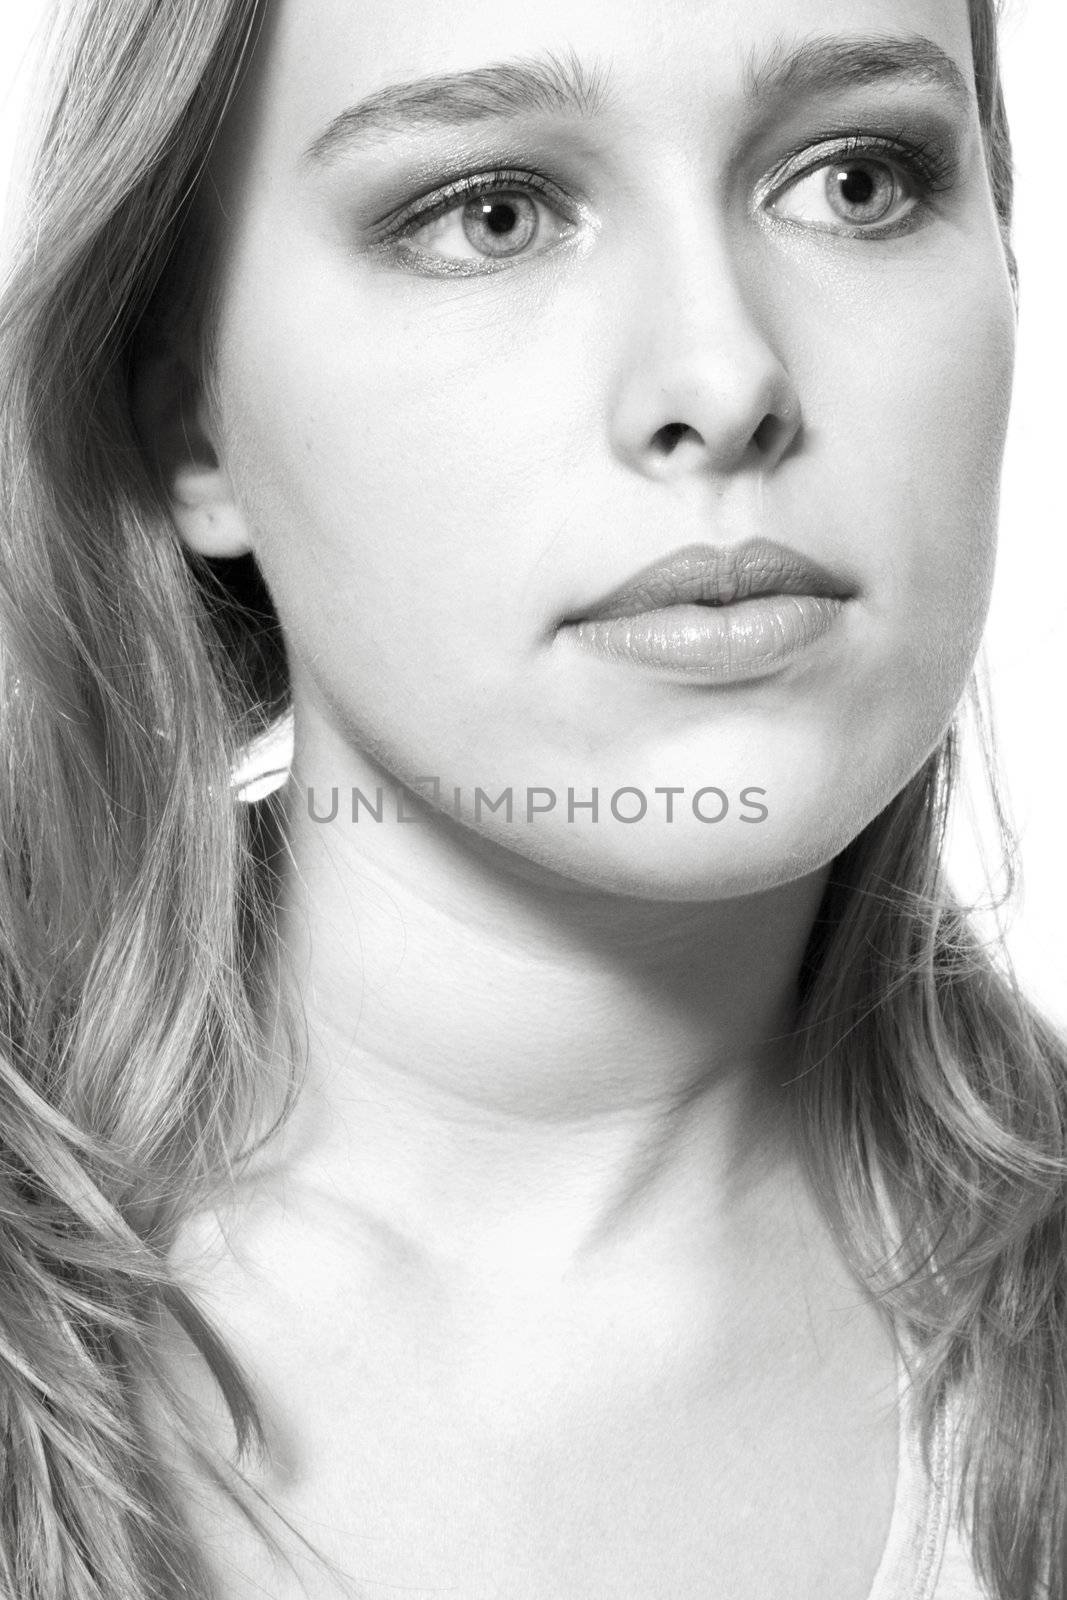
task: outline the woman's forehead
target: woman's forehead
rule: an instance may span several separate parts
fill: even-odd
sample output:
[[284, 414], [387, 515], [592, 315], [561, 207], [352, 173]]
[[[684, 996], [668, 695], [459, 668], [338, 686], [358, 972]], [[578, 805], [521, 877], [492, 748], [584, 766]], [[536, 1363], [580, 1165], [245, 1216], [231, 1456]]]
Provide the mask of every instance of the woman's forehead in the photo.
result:
[[[542, 111], [603, 118], [613, 111], [658, 118], [730, 110], [752, 100], [755, 87], [803, 94], [805, 74], [781, 70], [799, 55], [810, 64], [814, 47], [822, 47], [824, 64], [835, 61], [842, 82], [874, 56], [854, 48], [878, 43], [912, 53], [916, 67], [940, 52], [968, 83], [972, 72], [968, 0], [537, 0], [521, 6], [501, 6], [498, 0], [461, 0], [444, 7], [436, 0], [397, 0], [384, 11], [343, 0], [270, 0], [246, 91], [246, 109], [255, 112], [246, 133], [283, 160], [304, 157], [339, 117], [376, 140], [414, 131], [416, 101], [443, 103], [433, 80], [518, 63], [562, 57], [577, 66], [562, 89], [552, 73], [543, 79]], [[530, 110], [530, 83], [514, 78], [493, 85], [500, 97], [515, 96], [514, 111]], [[395, 91], [409, 88], [402, 109]], [[454, 98], [455, 122], [465, 120]]]

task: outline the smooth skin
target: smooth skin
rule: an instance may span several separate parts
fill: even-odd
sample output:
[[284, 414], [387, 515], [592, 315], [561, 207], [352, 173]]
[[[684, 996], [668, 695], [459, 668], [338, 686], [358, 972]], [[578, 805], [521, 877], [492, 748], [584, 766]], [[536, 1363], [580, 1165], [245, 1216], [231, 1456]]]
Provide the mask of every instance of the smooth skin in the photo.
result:
[[[451, 1593], [477, 1600], [789, 1596], [865, 1600], [887, 1532], [897, 1460], [890, 1335], [835, 1251], [796, 1165], [787, 1115], [796, 973], [832, 858], [899, 790], [944, 734], [982, 636], [993, 572], [998, 469], [1010, 397], [1015, 312], [973, 102], [932, 75], [771, 81], [802, 44], [926, 39], [973, 78], [965, 0], [536, 0], [523, 6], [402, 0], [383, 14], [339, 0], [271, 0], [252, 70], [212, 165], [220, 310], [215, 382], [172, 431], [162, 422], [187, 351], [143, 381], [142, 422], [165, 462], [180, 537], [206, 555], [256, 554], [282, 619], [292, 664], [296, 744], [282, 929], [308, 1022], [308, 1084], [293, 1120], [249, 1174], [241, 1214], [191, 1222], [174, 1255], [264, 1388], [282, 1462], [266, 1492], [369, 1595]], [[853, 592], [831, 634], [779, 671], [730, 687], [583, 654], [559, 623], [680, 545], [782, 540], [846, 578]], [[609, 91], [598, 116], [546, 111], [477, 126], [386, 131], [317, 160], [306, 153], [346, 108], [390, 83], [546, 53], [576, 57]], [[535, 173], [568, 207], [529, 189], [530, 242], [501, 264], [457, 202], [402, 247], [385, 243], [389, 218], [463, 174]], [[674, 822], [568, 821], [566, 794], [763, 788], [767, 820], [708, 825], [680, 806]], [[202, 1518], [228, 1596], [291, 1593], [222, 1506], [206, 1500]], [[444, 799], [413, 824], [352, 822], [349, 794], [437, 775]], [[827, 198], [830, 166], [872, 160], [892, 195], [888, 225], [841, 217]], [[529, 821], [450, 814], [448, 797], [507, 786], [552, 788], [564, 804]], [[309, 1593], [337, 1592], [309, 1565]]]

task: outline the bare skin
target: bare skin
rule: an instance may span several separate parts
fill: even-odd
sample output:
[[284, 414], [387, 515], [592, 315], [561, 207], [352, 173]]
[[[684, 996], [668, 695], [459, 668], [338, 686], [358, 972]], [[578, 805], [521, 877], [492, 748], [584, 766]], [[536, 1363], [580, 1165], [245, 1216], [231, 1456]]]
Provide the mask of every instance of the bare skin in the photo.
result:
[[[897, 1454], [890, 1332], [841, 1259], [799, 1171], [789, 1118], [797, 973], [833, 858], [896, 794], [942, 737], [970, 673], [988, 604], [1014, 330], [1010, 289], [984, 167], [964, 0], [748, 0], [742, 3], [552, 0], [519, 8], [406, 0], [383, 19], [339, 0], [277, 0], [214, 162], [221, 304], [215, 393], [159, 441], [180, 536], [205, 555], [256, 553], [289, 642], [297, 733], [280, 931], [306, 1033], [307, 1084], [292, 1121], [247, 1171], [234, 1213], [190, 1221], [173, 1258], [259, 1384], [277, 1452], [261, 1483], [279, 1510], [351, 1577], [350, 1593], [522, 1600], [714, 1596], [866, 1600], [889, 1525]], [[853, 591], [834, 633], [772, 675], [727, 688], [577, 655], [559, 621], [654, 558], [694, 540], [736, 542], [756, 532], [786, 540], [849, 578]], [[524, 824], [453, 818], [442, 801], [413, 826], [316, 822], [305, 800], [428, 775], [453, 788], [547, 785], [556, 790], [763, 785], [772, 804], [765, 825], [572, 825], [560, 809]], [[470, 127], [385, 133], [322, 164], [305, 156], [347, 106], [390, 83], [544, 51], [609, 64], [614, 103], [595, 119], [552, 110]], [[540, 173], [581, 202], [566, 240], [543, 208], [531, 253], [486, 271], [458, 210], [419, 231], [419, 261], [382, 245], [382, 219], [458, 176], [507, 168]], [[196, 1515], [226, 1598], [306, 1592], [271, 1568], [236, 1518], [210, 1496]], [[827, 178], [844, 138], [895, 177], [889, 231], [827, 213]], [[847, 49], [888, 39], [926, 64], [857, 75]], [[814, 37], [829, 43], [830, 78], [780, 71]], [[145, 431], [168, 412], [164, 369], [144, 387]], [[905, 130], [928, 175], [884, 147]], [[176, 1370], [211, 1413], [201, 1377], [175, 1352]], [[306, 1593], [338, 1593], [308, 1564]]]
[[[455, 1593], [481, 1600], [533, 1600], [537, 1597], [757, 1596], [866, 1600], [889, 1528], [897, 1463], [894, 1354], [889, 1330], [840, 1263], [801, 1184], [789, 1195], [780, 1169], [737, 1203], [733, 1239], [705, 1239], [703, 1277], [693, 1234], [649, 1240], [627, 1235], [559, 1274], [516, 1288], [521, 1259], [494, 1275], [430, 1261], [326, 1196], [286, 1190], [286, 1208], [267, 1202], [223, 1242], [206, 1223], [183, 1239], [183, 1261], [191, 1284], [245, 1361], [266, 1405], [273, 1463], [250, 1478], [334, 1569], [316, 1560], [271, 1517], [293, 1567], [275, 1563], [222, 1498], [191, 1483], [187, 1504], [225, 1600], [268, 1594], [276, 1597]], [[201, 1369], [175, 1355], [174, 1370], [208, 1418], [208, 1432], [225, 1452], [229, 1438]]]

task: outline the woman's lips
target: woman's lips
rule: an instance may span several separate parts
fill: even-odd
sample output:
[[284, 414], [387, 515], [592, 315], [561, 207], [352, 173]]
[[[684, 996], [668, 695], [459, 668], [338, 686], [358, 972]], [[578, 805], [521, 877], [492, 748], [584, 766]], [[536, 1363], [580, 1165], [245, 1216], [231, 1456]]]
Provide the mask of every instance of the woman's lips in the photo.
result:
[[846, 602], [842, 597], [828, 596], [767, 594], [722, 605], [680, 604], [624, 616], [585, 620], [567, 625], [566, 631], [577, 647], [613, 660], [696, 674], [706, 681], [721, 683], [761, 677], [776, 671], [831, 629]]
[[562, 630], [579, 647], [613, 660], [695, 674], [707, 681], [728, 682], [761, 677], [776, 671], [831, 630], [857, 586], [792, 548], [759, 538], [737, 546], [689, 545], [650, 565], [580, 615], [567, 617]]

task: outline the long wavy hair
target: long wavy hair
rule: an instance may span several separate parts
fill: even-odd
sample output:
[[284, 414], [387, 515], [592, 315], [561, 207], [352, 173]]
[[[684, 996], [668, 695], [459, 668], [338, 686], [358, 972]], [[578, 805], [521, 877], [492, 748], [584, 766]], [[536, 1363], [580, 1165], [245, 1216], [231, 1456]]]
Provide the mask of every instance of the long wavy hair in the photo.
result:
[[[207, 1364], [233, 1420], [238, 1470], [268, 1444], [255, 1397], [236, 1360], [167, 1268], [168, 1250], [180, 1219], [233, 1192], [242, 1156], [287, 1114], [300, 1090], [295, 1051], [266, 1064], [257, 1019], [265, 954], [278, 952], [273, 914], [281, 808], [236, 802], [228, 779], [242, 748], [287, 702], [285, 644], [253, 562], [206, 562], [182, 549], [134, 424], [129, 390], [139, 347], [168, 312], [196, 318], [209, 365], [210, 289], [188, 246], [197, 184], [254, 39], [260, 0], [67, 0], [56, 15], [37, 100], [37, 133], [0, 311], [0, 1590], [23, 1600], [208, 1600], [212, 1585], [146, 1412], [146, 1395], [213, 1479], [249, 1509], [235, 1480], [202, 1445], [158, 1353], [159, 1326], [180, 1327]], [[956, 1512], [972, 1526], [978, 1568], [996, 1600], [1033, 1600], [1045, 1572], [1054, 1597], [1067, 1590], [1067, 1042], [1021, 995], [1002, 947], [982, 938], [944, 876], [945, 826], [958, 768], [959, 720], [912, 780], [837, 858], [801, 969], [796, 1092], [804, 1156], [828, 1220], [855, 1271], [909, 1343], [924, 1441], [945, 1393], [958, 1395], [963, 1464]], [[1010, 261], [1011, 152], [998, 75], [994, 0], [970, 0], [976, 82], [992, 189]], [[1009, 870], [1015, 850], [997, 800]]]

